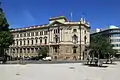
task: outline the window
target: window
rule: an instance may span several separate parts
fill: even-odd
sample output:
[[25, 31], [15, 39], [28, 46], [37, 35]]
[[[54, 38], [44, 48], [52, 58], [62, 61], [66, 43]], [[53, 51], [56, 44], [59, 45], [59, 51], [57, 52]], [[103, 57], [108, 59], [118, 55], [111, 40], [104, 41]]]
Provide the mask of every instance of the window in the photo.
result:
[[30, 49], [28, 48], [27, 47], [27, 52], [30, 53]]
[[47, 35], [47, 31], [44, 31], [44, 35]]
[[86, 45], [86, 41], [87, 37], [85, 35], [84, 40]]
[[54, 28], [54, 35], [56, 33]]
[[42, 36], [40, 39], [40, 43], [42, 43]]
[[56, 43], [58, 43], [58, 38], [55, 38]]
[[20, 40], [20, 45], [22, 45], [22, 40]]
[[86, 35], [86, 30], [84, 32]]
[[61, 32], [59, 30], [59, 29], [54, 29], [54, 34]]
[[24, 46], [25, 44], [25, 39], [24, 41]]
[[55, 52], [57, 52], [57, 47], [55, 47]]
[[36, 38], [36, 43], [37, 45], [38, 41]]
[[13, 53], [15, 53], [15, 49], [13, 49]]
[[22, 49], [20, 47], [20, 53], [22, 53]]
[[120, 39], [112, 39], [109, 41], [114, 42], [120, 42]]
[[78, 41], [78, 36], [75, 35], [71, 38], [73, 39], [73, 43], [77, 43]]
[[120, 47], [120, 44], [112, 44], [113, 47]]
[[58, 29], [58, 33], [60, 33], [60, 29]]
[[19, 37], [19, 34], [17, 34], [17, 37]]
[[73, 53], [76, 53], [76, 48], [74, 48], [73, 51]]
[[111, 37], [120, 37], [120, 34], [112, 34]]
[[18, 54], [18, 49], [16, 49], [16, 50]]
[[17, 40], [17, 44], [18, 46], [18, 42]]
[[34, 36], [34, 32], [31, 32], [31, 36]]
[[26, 33], [24, 33], [24, 37], [26, 37]]
[[27, 33], [28, 38], [30, 35], [30, 33]]
[[45, 44], [47, 44], [47, 38], [45, 38]]
[[24, 48], [24, 53], [26, 53], [26, 49], [24, 47], [23, 50]]
[[55, 33], [57, 33], [57, 29], [56, 28]]
[[59, 42], [59, 38], [58, 35], [55, 35], [55, 42], [58, 43]]
[[31, 43], [33, 44], [33, 39]]
[[38, 48], [35, 48], [36, 53], [38, 50]]
[[73, 32], [77, 32], [77, 29], [73, 29]]
[[34, 53], [34, 48], [31, 48], [31, 52]]
[[29, 46], [29, 40], [27, 40], [28, 44]]
[[118, 47], [118, 44], [116, 44], [116, 47]]
[[38, 32], [35, 32], [35, 35], [38, 36]]
[[22, 37], [22, 34], [20, 34], [20, 37]]
[[78, 52], [76, 51], [77, 47], [75, 45], [73, 48], [73, 53], [74, 53]]
[[42, 32], [41, 30], [40, 35], [43, 35], [43, 31]]

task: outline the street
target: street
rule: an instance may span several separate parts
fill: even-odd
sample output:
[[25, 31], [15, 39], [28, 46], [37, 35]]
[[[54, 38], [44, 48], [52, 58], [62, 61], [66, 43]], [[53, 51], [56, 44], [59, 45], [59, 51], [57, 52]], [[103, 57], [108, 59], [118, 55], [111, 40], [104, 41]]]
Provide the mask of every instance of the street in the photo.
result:
[[[7, 61], [7, 64], [19, 64], [21, 62], [23, 64], [54, 64], [67, 63], [84, 63], [88, 61], [85, 60], [57, 60], [47, 61], [37, 60], [39, 61], [33, 60], [27, 60], [19, 61], [21, 60], [17, 60], [15, 61]], [[113, 62], [116, 61], [120, 61], [120, 59], [114, 59]], [[103, 59], [104, 63], [106, 60], [107, 59]]]
[[11, 64], [0, 65], [0, 72], [1, 70], [0, 76], [0, 80], [120, 80], [120, 62], [113, 62], [116, 64], [105, 64], [103, 65], [108, 67], [90, 67], [86, 65], [84, 65], [81, 63], [73, 63], [57, 64], [27, 64], [25, 65], [15, 64], [9, 65]]

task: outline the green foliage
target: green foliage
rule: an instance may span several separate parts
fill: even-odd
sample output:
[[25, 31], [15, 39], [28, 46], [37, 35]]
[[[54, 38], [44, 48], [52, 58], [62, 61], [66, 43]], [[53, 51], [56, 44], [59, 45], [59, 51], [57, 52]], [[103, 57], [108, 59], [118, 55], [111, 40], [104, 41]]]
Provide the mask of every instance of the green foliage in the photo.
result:
[[14, 42], [12, 34], [11, 35], [10, 31], [0, 31], [0, 46], [6, 48], [8, 48], [10, 44], [11, 46], [13, 42]]
[[11, 31], [10, 33], [9, 25], [4, 15], [2, 8], [0, 8], [0, 56], [2, 56], [6, 53], [3, 51], [7, 48], [14, 42], [13, 37]]
[[38, 51], [38, 56], [42, 58], [49, 56], [48, 55], [49, 50], [47, 46], [42, 46]]
[[0, 7], [0, 31], [8, 31], [9, 29], [9, 27], [8, 29], [9, 25], [5, 17], [2, 9]]
[[116, 52], [116, 50], [112, 49], [112, 45], [111, 45], [108, 37], [105, 37], [99, 34], [95, 34], [97, 35], [92, 36], [90, 42], [91, 40], [90, 44], [90, 48], [91, 50], [90, 54], [94, 54], [95, 57], [98, 57], [99, 54], [99, 58], [105, 58], [106, 54], [114, 55]]

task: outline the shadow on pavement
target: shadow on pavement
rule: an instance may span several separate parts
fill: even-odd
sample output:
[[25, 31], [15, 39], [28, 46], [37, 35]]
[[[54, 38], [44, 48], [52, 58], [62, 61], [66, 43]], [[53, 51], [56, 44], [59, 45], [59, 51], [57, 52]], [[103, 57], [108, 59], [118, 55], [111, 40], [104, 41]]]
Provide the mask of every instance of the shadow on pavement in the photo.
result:
[[102, 63], [105, 64], [116, 65], [118, 64], [116, 63]]
[[109, 66], [99, 66], [95, 64], [82, 64], [87, 66], [90, 67], [98, 67], [103, 68], [107, 68]]

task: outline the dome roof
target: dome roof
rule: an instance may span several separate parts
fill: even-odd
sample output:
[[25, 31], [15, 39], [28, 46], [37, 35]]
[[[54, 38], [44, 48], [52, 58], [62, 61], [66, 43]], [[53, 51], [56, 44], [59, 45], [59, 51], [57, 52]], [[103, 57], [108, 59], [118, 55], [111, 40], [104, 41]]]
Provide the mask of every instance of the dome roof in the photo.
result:
[[109, 29], [114, 29], [119, 28], [119, 27], [112, 25], [111, 26], [110, 24]]

